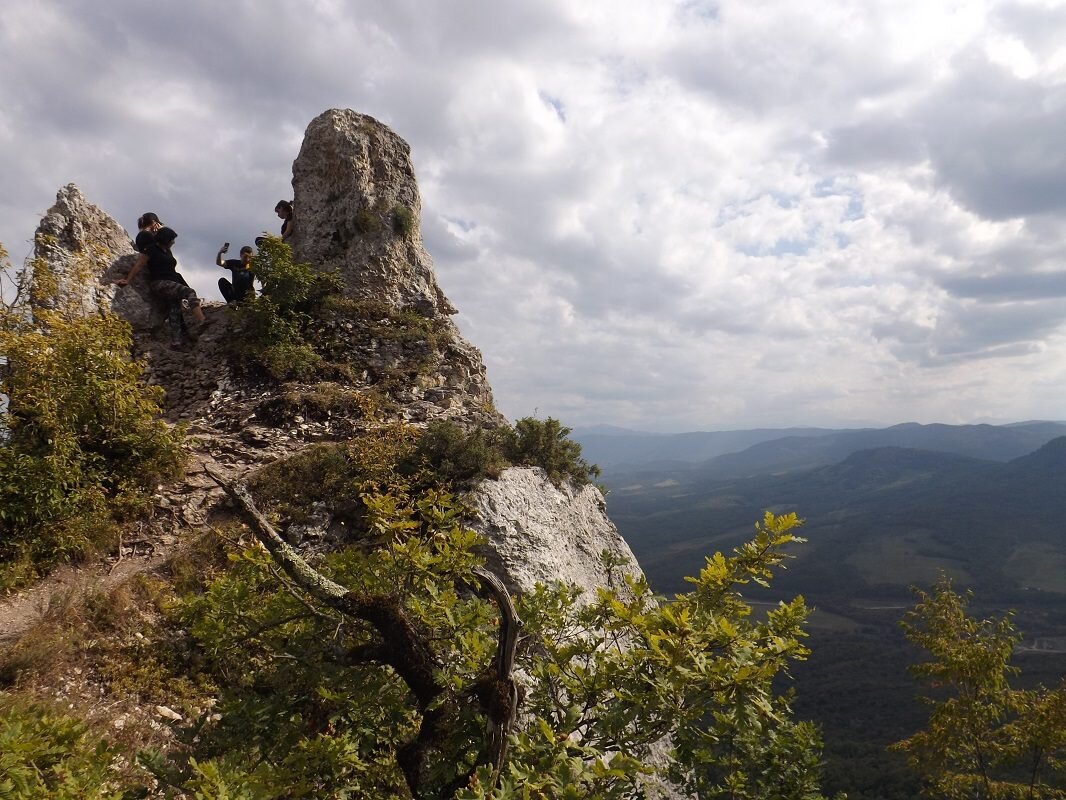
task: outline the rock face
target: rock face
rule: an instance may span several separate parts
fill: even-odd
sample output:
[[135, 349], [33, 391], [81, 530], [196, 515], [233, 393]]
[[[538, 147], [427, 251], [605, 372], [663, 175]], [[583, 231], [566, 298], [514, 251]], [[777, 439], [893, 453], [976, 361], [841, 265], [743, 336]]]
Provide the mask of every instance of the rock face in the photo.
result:
[[115, 287], [112, 281], [126, 276], [135, 259], [135, 251], [129, 235], [110, 215], [86, 200], [79, 188], [73, 183], [58, 190], [56, 202], [46, 213], [36, 231], [34, 256], [47, 263], [57, 280], [60, 296], [75, 302], [85, 314], [92, 313], [101, 308], [112, 310], [125, 319], [138, 331], [152, 330], [161, 324], [162, 314], [152, 301], [143, 274], [137, 277], [130, 287]]
[[540, 468], [509, 468], [496, 480], [485, 480], [476, 489], [471, 500], [478, 517], [473, 527], [490, 541], [485, 553], [487, 566], [500, 577], [512, 592], [520, 593], [532, 589], [535, 584], [556, 581], [575, 584], [590, 589], [608, 584], [608, 576], [600, 558], [605, 550], [613, 560], [621, 563], [622, 572], [637, 575], [642, 573], [631, 550], [606, 514], [603, 496], [592, 484], [578, 489], [566, 484], [556, 488]]
[[398, 308], [412, 307], [428, 317], [456, 312], [439, 287], [420, 237], [421, 203], [407, 143], [386, 126], [371, 117], [348, 110], [331, 109], [321, 114], [309, 124], [300, 153], [293, 165], [295, 220], [294, 250], [297, 260], [308, 262], [321, 269], [338, 269], [351, 296], [384, 301]]

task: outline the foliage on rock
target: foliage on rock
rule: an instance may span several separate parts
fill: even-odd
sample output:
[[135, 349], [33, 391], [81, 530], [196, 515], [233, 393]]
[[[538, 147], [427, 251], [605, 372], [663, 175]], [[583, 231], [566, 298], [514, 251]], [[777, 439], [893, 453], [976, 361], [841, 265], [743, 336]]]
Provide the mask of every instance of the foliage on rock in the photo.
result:
[[258, 369], [277, 380], [302, 379], [314, 375], [322, 360], [303, 335], [311, 310], [328, 294], [339, 289], [333, 274], [317, 272], [308, 264], [295, 262], [290, 248], [277, 237], [267, 236], [260, 241], [258, 254], [253, 258], [252, 269], [264, 288], [259, 296], [242, 303], [236, 311], [236, 335], [231, 344], [231, 352], [236, 365], [245, 369]]
[[149, 493], [159, 481], [176, 473], [181, 465], [179, 438], [159, 418], [161, 392], [140, 382], [141, 366], [130, 359], [130, 326], [109, 312], [86, 315], [69, 287], [61, 292], [45, 261], [39, 260], [32, 264], [32, 279], [22, 281], [23, 291], [0, 310], [0, 353], [6, 361], [0, 380], [0, 392], [8, 398], [0, 454], [0, 584], [8, 584], [93, 549], [112, 531], [114, 522], [140, 511]]
[[465, 430], [451, 421], [432, 422], [419, 440], [407, 464], [408, 469], [415, 465], [424, 465], [434, 480], [462, 488], [469, 488], [484, 478], [495, 478], [509, 466], [539, 467], [545, 470], [550, 480], [557, 485], [565, 481], [571, 481], [580, 487], [587, 484], [601, 472], [596, 465], [589, 465], [581, 456], [580, 444], [568, 438], [570, 430], [551, 417], [544, 420], [528, 417], [519, 420], [510, 428]]
[[336, 274], [318, 271], [309, 264], [295, 262], [290, 247], [274, 236], [263, 238], [252, 268], [264, 287], [260, 296], [242, 303], [235, 312], [235, 335], [230, 345], [231, 362], [241, 371], [265, 376], [277, 381], [311, 381], [322, 380], [352, 384], [365, 379], [386, 395], [412, 386], [439, 361], [442, 349], [450, 342], [450, 330], [444, 319], [430, 319], [412, 309], [396, 309], [385, 303], [344, 297]]
[[415, 217], [413, 212], [410, 208], [401, 205], [397, 205], [392, 208], [393, 232], [399, 236], [408, 236], [414, 228], [415, 224]]

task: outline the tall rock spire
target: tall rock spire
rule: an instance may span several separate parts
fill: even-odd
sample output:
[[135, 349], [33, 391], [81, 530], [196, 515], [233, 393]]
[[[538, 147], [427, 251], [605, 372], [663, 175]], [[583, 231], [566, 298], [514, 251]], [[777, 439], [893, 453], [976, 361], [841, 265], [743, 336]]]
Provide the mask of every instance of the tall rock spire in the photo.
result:
[[297, 258], [322, 269], [337, 269], [350, 296], [384, 301], [397, 308], [412, 307], [430, 318], [456, 312], [437, 284], [430, 257], [423, 247], [420, 232], [421, 202], [407, 143], [389, 128], [372, 117], [349, 110], [331, 109], [320, 114], [308, 126], [301, 150], [293, 165], [295, 220], [294, 252]]

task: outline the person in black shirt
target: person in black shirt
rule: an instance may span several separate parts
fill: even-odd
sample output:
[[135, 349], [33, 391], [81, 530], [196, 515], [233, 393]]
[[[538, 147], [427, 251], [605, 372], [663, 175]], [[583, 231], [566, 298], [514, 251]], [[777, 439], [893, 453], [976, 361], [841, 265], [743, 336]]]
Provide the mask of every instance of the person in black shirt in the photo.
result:
[[295, 230], [294, 208], [292, 203], [285, 200], [281, 200], [276, 204], [275, 211], [279, 217], [284, 221], [281, 230], [281, 235], [282, 241], [288, 243], [292, 236]]
[[202, 324], [205, 320], [200, 301], [195, 292], [177, 271], [177, 262], [170, 249], [178, 234], [169, 227], [159, 227], [142, 255], [131, 269], [126, 278], [117, 280], [116, 284], [126, 286], [142, 268], [146, 268], [149, 287], [153, 295], [167, 306], [167, 320], [175, 346], [183, 344], [185, 329], [181, 311], [183, 306], [189, 308], [196, 320]]
[[131, 278], [145, 266], [147, 259], [146, 252], [149, 246], [154, 240], [155, 234], [162, 226], [158, 216], [153, 212], [146, 212], [138, 218], [137, 223], [139, 231], [134, 242], [135, 248], [139, 255], [125, 280], [115, 281], [119, 285], [126, 285]]
[[228, 247], [228, 243], [218, 250], [215, 263], [220, 267], [231, 270], [232, 281], [221, 277], [218, 282], [219, 290], [228, 304], [237, 304], [250, 294], [254, 298], [253, 281], [253, 275], [251, 268], [252, 247], [244, 246], [239, 250], [240, 258], [223, 260], [223, 256]]
[[143, 254], [154, 239], [155, 232], [159, 230], [162, 226], [160, 221], [158, 215], [153, 212], [146, 212], [138, 218], [137, 224], [139, 232], [135, 240], [135, 247], [138, 252]]

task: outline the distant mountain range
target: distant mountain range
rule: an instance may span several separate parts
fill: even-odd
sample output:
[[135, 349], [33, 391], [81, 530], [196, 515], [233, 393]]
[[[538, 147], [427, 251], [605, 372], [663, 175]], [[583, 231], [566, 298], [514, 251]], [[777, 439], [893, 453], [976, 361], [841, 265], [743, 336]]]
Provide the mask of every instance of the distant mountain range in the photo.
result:
[[[796, 550], [800, 563], [781, 580], [781, 589], [803, 592], [823, 602], [854, 604], [877, 596], [907, 597], [908, 585], [932, 583], [940, 569], [1000, 600], [1029, 600], [1035, 592], [1066, 593], [1066, 424], [1036, 422], [1009, 426], [898, 425], [889, 428], [842, 431], [781, 431], [778, 437], [696, 463], [662, 459], [661, 449], [617, 448], [616, 453], [631, 458], [642, 451], [650, 461], [605, 468], [603, 478], [610, 490], [609, 511], [655, 586], [664, 592], [684, 589], [683, 577], [699, 569], [704, 556], [719, 548], [727, 550], [744, 539], [764, 510], [795, 511], [807, 520], [805, 534], [811, 541]], [[690, 453], [712, 441], [705, 436], [682, 435]], [[766, 435], [767, 431], [730, 432], [736, 441]], [[598, 440], [587, 455], [594, 461]], [[642, 438], [619, 436], [631, 444]]]
[[908, 587], [933, 585], [942, 571], [974, 592], [973, 609], [979, 614], [1000, 614], [1012, 607], [1024, 635], [1025, 671], [1057, 684], [1066, 668], [1066, 423], [1032, 422], [1014, 425], [899, 425], [888, 428], [847, 430], [789, 429], [662, 435], [620, 431], [575, 431], [586, 458], [602, 465], [609, 514], [632, 547], [655, 591], [667, 594], [690, 589], [683, 577], [696, 574], [713, 551], [727, 552], [751, 536], [753, 523], [767, 510], [797, 513], [807, 521], [800, 533], [809, 540], [791, 549], [795, 557], [767, 590], [744, 587], [753, 599], [773, 600], [801, 593], [816, 610], [811, 619], [812, 660], [797, 667], [798, 713], [819, 723], [826, 741], [827, 786], [860, 800], [916, 797], [919, 788], [898, 754], [886, 753], [885, 746], [922, 726], [927, 711], [913, 700], [915, 688], [905, 669], [921, 656], [904, 641], [897, 622], [914, 600]]
[[660, 434], [632, 431], [611, 426], [595, 426], [573, 429], [572, 438], [581, 443], [585, 459], [607, 470], [634, 468], [650, 464], [679, 465], [701, 462], [721, 455], [740, 451], [762, 442], [787, 437], [820, 436], [839, 432], [831, 429], [809, 428], [765, 429]]
[[1066, 423], [1035, 421], [1005, 425], [958, 425], [905, 423], [882, 429], [869, 428], [855, 429], [795, 428], [655, 434], [608, 426], [576, 428], [571, 436], [582, 445], [586, 460], [597, 464], [607, 472], [622, 473], [644, 470], [649, 467], [679, 468], [728, 456], [714, 465], [706, 464], [708, 471], [728, 477], [784, 469], [793, 469], [833, 463], [858, 450], [886, 446], [907, 447], [954, 453], [995, 460], [1008, 460], [1032, 451], [1053, 438], [1066, 434]]

